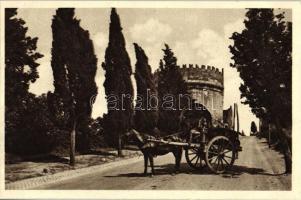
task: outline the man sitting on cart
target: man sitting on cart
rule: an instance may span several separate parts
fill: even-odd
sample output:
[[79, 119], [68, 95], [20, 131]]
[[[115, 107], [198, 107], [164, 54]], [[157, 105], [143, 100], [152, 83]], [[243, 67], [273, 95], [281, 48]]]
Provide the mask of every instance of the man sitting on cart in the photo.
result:
[[206, 135], [208, 134], [209, 127], [209, 123], [207, 119], [205, 117], [201, 117], [198, 121], [196, 126], [191, 129], [190, 128], [189, 135], [189, 142], [188, 140], [189, 146], [192, 142], [196, 142], [197, 141], [192, 141], [192, 138], [199, 138], [199, 141], [204, 144], [206, 139]]

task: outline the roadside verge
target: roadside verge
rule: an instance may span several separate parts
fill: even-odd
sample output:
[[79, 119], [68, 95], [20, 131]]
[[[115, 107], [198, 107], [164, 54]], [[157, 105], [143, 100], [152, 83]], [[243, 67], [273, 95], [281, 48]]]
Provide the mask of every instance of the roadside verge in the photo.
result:
[[65, 180], [85, 175], [98, 172], [101, 172], [117, 166], [126, 165], [130, 163], [134, 163], [139, 161], [143, 158], [140, 155], [139, 157], [135, 157], [116, 161], [99, 165], [95, 165], [90, 167], [82, 168], [73, 170], [69, 170], [61, 172], [56, 173], [51, 175], [48, 175], [32, 178], [22, 180], [6, 184], [5, 187], [6, 190], [20, 190], [33, 189], [40, 186]]

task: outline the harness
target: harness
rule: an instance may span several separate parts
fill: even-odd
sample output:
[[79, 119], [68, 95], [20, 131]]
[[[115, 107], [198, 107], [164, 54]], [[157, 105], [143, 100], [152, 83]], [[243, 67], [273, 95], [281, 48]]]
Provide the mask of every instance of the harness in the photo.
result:
[[143, 141], [145, 144], [140, 148], [142, 149], [149, 148], [157, 146], [158, 145], [154, 142], [148, 141], [151, 139], [156, 139], [156, 137], [149, 135], [145, 135], [145, 137]]
[[141, 147], [142, 149], [154, 147], [162, 145], [162, 144], [154, 142], [155, 141], [150, 141], [153, 140], [162, 140], [172, 142], [182, 142], [182, 140], [179, 136], [178, 137], [179, 133], [175, 133], [175, 134], [168, 135], [160, 138], [158, 138], [154, 136], [149, 135], [145, 135], [144, 142], [146, 143]]

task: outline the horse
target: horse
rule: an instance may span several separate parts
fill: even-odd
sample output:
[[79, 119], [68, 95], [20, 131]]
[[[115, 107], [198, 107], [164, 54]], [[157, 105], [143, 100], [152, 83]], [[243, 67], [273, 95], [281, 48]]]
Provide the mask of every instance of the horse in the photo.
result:
[[[147, 176], [148, 172], [147, 173], [148, 165], [148, 160], [150, 161], [151, 169], [151, 176], [155, 175], [154, 164], [153, 158], [157, 156], [164, 155], [170, 152], [172, 152], [175, 158], [175, 174], [179, 173], [180, 164], [182, 155], [183, 147], [179, 146], [164, 144], [156, 143], [158, 142], [149, 141], [149, 139], [157, 139], [157, 137], [146, 134], [143, 134], [134, 129], [129, 130], [125, 135], [127, 141], [136, 145], [144, 155], [144, 175]], [[179, 137], [174, 134], [169, 136], [163, 137], [163, 139], [172, 142], [180, 142], [181, 140]]]

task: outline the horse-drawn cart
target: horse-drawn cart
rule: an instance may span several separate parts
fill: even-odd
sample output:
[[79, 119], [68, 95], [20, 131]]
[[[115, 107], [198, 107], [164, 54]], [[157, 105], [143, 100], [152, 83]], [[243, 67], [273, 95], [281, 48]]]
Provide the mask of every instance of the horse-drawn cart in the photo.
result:
[[222, 173], [231, 168], [235, 161], [238, 157], [238, 152], [242, 150], [239, 139], [239, 132], [226, 128], [213, 128], [211, 124], [212, 124], [211, 115], [206, 109], [197, 111], [193, 110], [188, 110], [182, 113], [182, 119], [181, 121], [184, 132], [177, 134], [172, 135], [179, 135], [180, 141], [174, 141], [162, 138], [157, 139], [151, 138], [147, 140], [159, 144], [175, 145], [178, 146], [183, 146], [185, 150], [185, 157], [187, 162], [189, 166], [195, 169], [199, 170], [207, 166], [212, 172], [217, 173]]
[[191, 143], [186, 141], [180, 142], [174, 142], [162, 139], [149, 139], [150, 142], [154, 142], [159, 143], [166, 144], [170, 145], [183, 146], [185, 150], [185, 156], [186, 160], [190, 167], [200, 170], [206, 166], [214, 173], [222, 173], [230, 169], [234, 162], [238, 157], [238, 152], [242, 150], [238, 138], [238, 133], [228, 129], [222, 128], [211, 128], [208, 133], [215, 135], [211, 137], [205, 136], [205, 143], [200, 139], [202, 134], [195, 132]]

